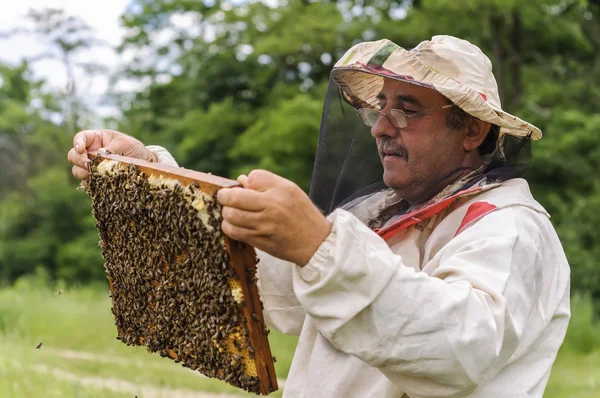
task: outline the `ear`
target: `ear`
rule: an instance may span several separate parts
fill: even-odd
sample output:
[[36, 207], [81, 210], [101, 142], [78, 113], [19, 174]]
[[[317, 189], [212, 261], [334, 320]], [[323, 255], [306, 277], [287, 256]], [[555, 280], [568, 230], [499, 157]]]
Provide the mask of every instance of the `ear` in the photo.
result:
[[463, 147], [466, 152], [470, 152], [477, 149], [482, 143], [490, 130], [491, 126], [490, 122], [485, 122], [476, 118], [472, 117], [468, 120], [467, 130], [463, 140]]

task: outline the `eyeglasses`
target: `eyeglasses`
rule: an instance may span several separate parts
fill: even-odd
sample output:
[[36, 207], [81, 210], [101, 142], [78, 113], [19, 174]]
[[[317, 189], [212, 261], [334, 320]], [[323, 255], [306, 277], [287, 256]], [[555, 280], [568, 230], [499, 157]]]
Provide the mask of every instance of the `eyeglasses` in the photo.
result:
[[417, 112], [411, 112], [407, 114], [405, 111], [398, 109], [391, 109], [384, 111], [373, 108], [361, 108], [357, 110], [358, 114], [366, 125], [372, 127], [377, 121], [381, 115], [386, 116], [392, 125], [397, 128], [407, 128], [409, 121], [409, 119], [427, 115], [434, 112], [448, 108], [453, 107], [455, 104], [450, 104], [437, 108], [433, 108]]

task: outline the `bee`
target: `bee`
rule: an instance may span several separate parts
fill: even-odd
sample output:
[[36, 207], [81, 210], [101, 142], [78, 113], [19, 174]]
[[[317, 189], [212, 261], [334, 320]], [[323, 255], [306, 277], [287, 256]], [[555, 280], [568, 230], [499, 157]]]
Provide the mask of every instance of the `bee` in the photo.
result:
[[[250, 335], [244, 314], [244, 303], [238, 304], [233, 298], [229, 282], [240, 277], [230, 267], [230, 259], [220, 227], [220, 208], [215, 195], [205, 195], [195, 183], [185, 186], [168, 183], [151, 185], [147, 176], [132, 165], [125, 167], [114, 167], [109, 175], [99, 175], [95, 164], [91, 166], [88, 193], [92, 198], [93, 210], [101, 240], [100, 246], [111, 285], [112, 310], [120, 339], [124, 344], [145, 346], [150, 351], [165, 357], [166, 350], [173, 350], [176, 356], [166, 355], [186, 367], [197, 370], [206, 375], [215, 377], [252, 392], [260, 392], [259, 378], [247, 376], [244, 358], [255, 356], [249, 340]], [[205, 205], [201, 214], [191, 203], [199, 198]], [[260, 322], [259, 314], [250, 314], [252, 320]], [[255, 270], [249, 270], [248, 280], [255, 276]]]
[[34, 348], [39, 349], [41, 348], [43, 343], [41, 342], [39, 342], [36, 346], [36, 347]]

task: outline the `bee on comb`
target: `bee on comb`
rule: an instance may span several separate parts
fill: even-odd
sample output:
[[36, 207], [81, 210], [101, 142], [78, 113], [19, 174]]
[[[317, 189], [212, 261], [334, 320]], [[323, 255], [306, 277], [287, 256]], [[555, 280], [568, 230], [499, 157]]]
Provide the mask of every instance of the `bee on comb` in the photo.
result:
[[128, 345], [139, 345], [207, 376], [216, 378], [253, 393], [266, 395], [278, 388], [256, 281], [256, 256], [253, 247], [226, 237], [221, 230], [220, 207], [215, 198], [219, 188], [239, 186], [237, 182], [211, 175], [112, 154], [91, 154], [90, 175], [86, 190], [92, 201], [92, 212], [95, 218], [110, 288], [113, 313], [119, 340]]

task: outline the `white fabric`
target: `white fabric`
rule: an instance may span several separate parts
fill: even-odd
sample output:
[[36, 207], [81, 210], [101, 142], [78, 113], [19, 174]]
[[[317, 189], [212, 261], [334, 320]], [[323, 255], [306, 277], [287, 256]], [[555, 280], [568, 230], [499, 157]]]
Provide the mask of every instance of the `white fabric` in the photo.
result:
[[[284, 391], [284, 398], [400, 397], [541, 398], [558, 350], [564, 338], [570, 316], [569, 295], [569, 267], [559, 240], [544, 209], [532, 198], [525, 180], [514, 179], [468, 200], [385, 241], [363, 224], [395, 196], [388, 191], [377, 193], [348, 212], [339, 209], [330, 216], [334, 229], [306, 266], [302, 268], [259, 251], [259, 287], [265, 308], [264, 315], [268, 324], [282, 333], [301, 335]], [[480, 201], [495, 205], [498, 209], [475, 222], [455, 236], [470, 204]], [[161, 147], [151, 146], [161, 163], [178, 166], [172, 156]]]
[[150, 145], [145, 147], [156, 155], [159, 163], [166, 164], [171, 166], [178, 167], [177, 163], [171, 154], [164, 148], [160, 146], [154, 145]]
[[[364, 221], [343, 210], [336, 210], [331, 216], [334, 229], [306, 266], [302, 268], [259, 252], [259, 280], [267, 323], [283, 333], [301, 334], [284, 392], [284, 397], [404, 397], [511, 397], [542, 397], [555, 357], [565, 335], [569, 318], [569, 267], [559, 240], [545, 210], [533, 199], [525, 180], [515, 179], [468, 200], [441, 214], [398, 234], [387, 243], [364, 225]], [[455, 236], [469, 205], [482, 200], [497, 206], [498, 210], [486, 215]], [[370, 214], [369, 208], [379, 208], [386, 195], [382, 193], [365, 200], [355, 214]]]

